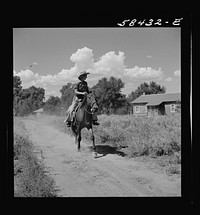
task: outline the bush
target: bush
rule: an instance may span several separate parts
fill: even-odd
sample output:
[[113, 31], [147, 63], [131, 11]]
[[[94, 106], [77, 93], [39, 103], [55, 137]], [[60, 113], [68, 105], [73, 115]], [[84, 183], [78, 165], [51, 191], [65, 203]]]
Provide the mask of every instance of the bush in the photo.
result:
[[14, 135], [14, 159], [22, 159], [26, 157], [30, 156], [32, 149], [33, 151], [33, 146], [30, 141], [29, 141], [27, 137], [22, 136], [16, 133]]
[[174, 165], [170, 165], [167, 169], [167, 173], [171, 175], [172, 174], [180, 174], [181, 171], [180, 166], [181, 165], [177, 165], [173, 164]]

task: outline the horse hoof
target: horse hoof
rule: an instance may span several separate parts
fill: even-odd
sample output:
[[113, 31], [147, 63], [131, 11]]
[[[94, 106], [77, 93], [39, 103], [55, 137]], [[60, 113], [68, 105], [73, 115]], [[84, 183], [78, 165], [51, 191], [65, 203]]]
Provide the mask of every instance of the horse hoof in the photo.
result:
[[79, 149], [77, 149], [77, 152], [81, 152], [81, 150]]
[[97, 158], [98, 156], [97, 152], [94, 152], [92, 153], [94, 158]]

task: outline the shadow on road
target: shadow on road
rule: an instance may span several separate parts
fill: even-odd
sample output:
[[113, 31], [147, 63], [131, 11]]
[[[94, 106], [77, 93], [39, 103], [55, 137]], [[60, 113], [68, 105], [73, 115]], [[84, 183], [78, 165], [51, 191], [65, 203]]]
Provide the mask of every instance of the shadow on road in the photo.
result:
[[[96, 152], [99, 154], [101, 154], [100, 158], [101, 157], [106, 156], [108, 154], [116, 154], [123, 157], [125, 156], [125, 152], [124, 154], [121, 150], [120, 152], [116, 147], [114, 147], [107, 145], [96, 145]], [[92, 146], [89, 147], [92, 152]]]

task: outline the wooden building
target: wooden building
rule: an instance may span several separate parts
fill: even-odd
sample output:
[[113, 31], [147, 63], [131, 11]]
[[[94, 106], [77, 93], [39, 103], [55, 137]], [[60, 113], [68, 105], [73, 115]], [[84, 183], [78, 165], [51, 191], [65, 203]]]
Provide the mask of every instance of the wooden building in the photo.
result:
[[33, 110], [33, 114], [37, 117], [41, 116], [41, 115], [43, 112], [43, 108], [39, 108], [41, 109], [38, 109], [34, 111]]
[[165, 93], [161, 94], [158, 94], [142, 95], [130, 103], [134, 104], [133, 105], [133, 114], [136, 116], [144, 116], [159, 115], [172, 114], [176, 112], [177, 103], [180, 102], [181, 102], [181, 93]]

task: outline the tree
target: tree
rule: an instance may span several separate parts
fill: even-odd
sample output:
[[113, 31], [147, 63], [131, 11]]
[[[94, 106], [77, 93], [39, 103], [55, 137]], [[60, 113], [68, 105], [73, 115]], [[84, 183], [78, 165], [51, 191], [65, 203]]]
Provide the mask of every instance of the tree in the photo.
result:
[[149, 94], [154, 94], [165, 93], [166, 92], [166, 88], [163, 86], [159, 86], [161, 85], [156, 84], [156, 82], [152, 81], [151, 83], [150, 81], [149, 90]]
[[30, 114], [33, 111], [42, 107], [43, 107], [44, 102], [44, 97], [45, 91], [43, 88], [32, 86], [26, 89], [22, 89], [21, 85], [21, 81], [19, 77], [18, 76], [14, 77], [13, 89], [14, 93], [14, 111], [15, 115], [22, 116]]
[[45, 103], [43, 109], [44, 107], [44, 111], [50, 114], [58, 114], [59, 111], [60, 113], [60, 98], [56, 96], [57, 97], [51, 96], [49, 98]]
[[99, 112], [109, 114], [114, 113], [120, 108], [124, 107], [124, 106], [126, 103], [126, 97], [121, 92], [121, 90], [124, 86], [124, 84], [120, 78], [118, 79], [114, 77], [111, 77], [108, 79], [105, 77], [98, 81], [98, 83], [94, 86], [93, 86], [92, 90], [96, 98], [98, 106], [99, 106]]
[[21, 80], [19, 76], [13, 76], [13, 95], [14, 97], [17, 96], [22, 88], [21, 84], [22, 84]]
[[26, 93], [28, 97], [27, 99], [29, 103], [30, 101], [31, 111], [32, 111], [36, 110], [42, 107], [43, 107], [44, 103], [44, 98], [45, 90], [42, 88], [38, 87], [38, 88], [34, 86], [32, 86], [27, 89], [25, 89]]
[[15, 116], [16, 114], [16, 107], [19, 100], [19, 95], [21, 91], [22, 87], [21, 84], [22, 84], [21, 80], [19, 76], [13, 76], [13, 111]]
[[166, 92], [166, 88], [163, 86], [159, 86], [161, 85], [156, 84], [156, 82], [152, 81], [153, 82], [149, 82], [151, 83], [149, 84], [145, 82], [141, 84], [140, 85], [135, 91], [131, 92], [132, 93], [128, 95], [128, 99], [130, 102], [134, 100], [140, 96], [145, 93], [146, 95], [151, 94], [155, 94], [164, 93]]
[[67, 109], [72, 103], [73, 98], [75, 94], [74, 92], [74, 88], [75, 84], [69, 83], [66, 84], [68, 85], [64, 85], [60, 91], [61, 95], [61, 102], [62, 106], [66, 108]]

